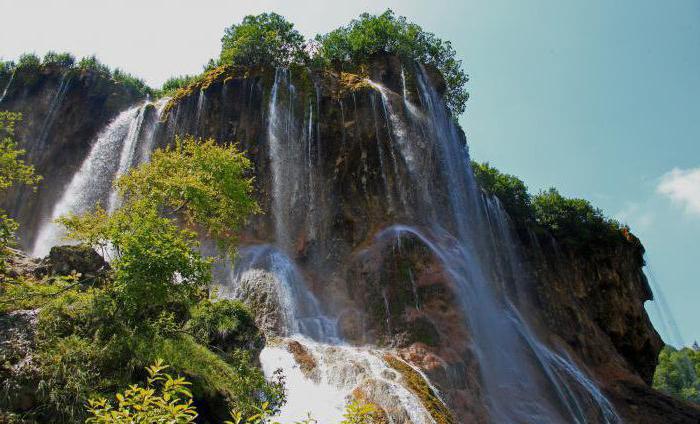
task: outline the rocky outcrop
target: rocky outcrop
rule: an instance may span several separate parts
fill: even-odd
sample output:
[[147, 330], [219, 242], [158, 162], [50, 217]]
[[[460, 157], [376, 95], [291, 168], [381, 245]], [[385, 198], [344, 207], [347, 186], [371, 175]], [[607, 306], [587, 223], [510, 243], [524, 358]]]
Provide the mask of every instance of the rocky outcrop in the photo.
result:
[[81, 280], [93, 280], [106, 274], [110, 268], [109, 265], [102, 256], [89, 246], [83, 245], [67, 245], [52, 247], [48, 256], [42, 260], [43, 270], [50, 275], [69, 275], [73, 273], [81, 274]]

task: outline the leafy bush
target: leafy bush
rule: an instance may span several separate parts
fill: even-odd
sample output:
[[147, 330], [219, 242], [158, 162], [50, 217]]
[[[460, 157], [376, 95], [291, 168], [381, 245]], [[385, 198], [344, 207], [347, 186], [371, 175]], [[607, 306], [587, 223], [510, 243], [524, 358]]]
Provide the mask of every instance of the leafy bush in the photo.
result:
[[220, 64], [228, 64], [248, 66], [262, 66], [267, 65], [275, 67], [286, 67], [293, 63], [305, 62], [307, 56], [304, 49], [305, 39], [299, 32], [295, 30], [293, 24], [289, 22], [283, 17], [275, 13], [261, 13], [263, 14], [246, 16], [240, 24], [235, 24], [226, 29], [222, 40], [222, 47], [219, 60]]
[[18, 60], [17, 65], [17, 69], [30, 70], [35, 70], [40, 68], [41, 62], [40, 58], [36, 54], [32, 53], [27, 53], [21, 55]]
[[[121, 208], [110, 215], [100, 208], [80, 216], [70, 215], [59, 220], [68, 228], [71, 237], [99, 248], [112, 256], [111, 269], [100, 281], [87, 281], [76, 275], [39, 282], [27, 277], [3, 286], [0, 292], [1, 311], [39, 308], [32, 376], [3, 373], [3, 387], [36, 387], [36, 407], [29, 413], [39, 421], [80, 422], [86, 413], [84, 406], [88, 399], [105, 395], [134, 382], [140, 369], [158, 358], [164, 358], [175, 370], [191, 377], [194, 399], [226, 411], [234, 407], [250, 417], [261, 399], [266, 399], [274, 409], [285, 399], [281, 381], [267, 382], [261, 370], [255, 366], [247, 349], [259, 347], [260, 335], [249, 312], [237, 302], [208, 300], [205, 288], [211, 279], [210, 263], [199, 255], [194, 232], [178, 227], [183, 220], [225, 237], [217, 230], [220, 223], [241, 223], [245, 218], [232, 215], [258, 210], [250, 195], [249, 162], [232, 146], [218, 147], [214, 143], [190, 140], [178, 142], [176, 147], [156, 152], [152, 166], [146, 165], [123, 177], [120, 186], [125, 197]], [[116, 409], [106, 403], [92, 405], [96, 416], [110, 416]], [[146, 184], [147, 191], [138, 190], [131, 184]], [[7, 404], [0, 398], [0, 408], [7, 409]], [[233, 208], [224, 212], [220, 203]], [[143, 392], [131, 391], [136, 398]]]
[[142, 95], [153, 95], [154, 92], [143, 80], [123, 71], [117, 68], [112, 72], [112, 79], [118, 83], [122, 84], [134, 90]]
[[213, 301], [207, 299], [196, 304], [190, 312], [190, 319], [187, 323], [186, 329], [200, 344], [213, 347], [223, 351], [235, 348], [253, 349], [260, 346], [262, 342], [261, 335], [248, 308], [242, 302], [224, 299]]
[[102, 248], [104, 252], [111, 250], [114, 257], [112, 264], [114, 275], [112, 293], [120, 308], [124, 319], [130, 324], [135, 326], [143, 323], [144, 319], [157, 317], [162, 309], [170, 305], [181, 305], [185, 309], [195, 303], [211, 277], [208, 261], [203, 259], [195, 250], [197, 245], [195, 233], [180, 229], [172, 219], [160, 217], [156, 207], [143, 201], [136, 201], [110, 215], [98, 207], [95, 211], [78, 216], [72, 215], [58, 219], [67, 228], [69, 237]]
[[455, 117], [464, 112], [468, 94], [465, 88], [468, 77], [461, 68], [461, 62], [456, 57], [456, 53], [450, 42], [441, 40], [433, 34], [425, 31], [418, 25], [407, 21], [406, 17], [396, 17], [391, 9], [379, 15], [363, 14], [348, 25], [337, 29], [325, 35], [319, 35], [315, 38], [319, 44], [319, 55], [323, 60], [351, 67], [365, 63], [370, 58], [379, 53], [384, 53], [397, 55], [405, 59], [433, 65], [441, 72], [447, 85], [446, 104]]
[[629, 229], [620, 225], [617, 221], [605, 217], [602, 211], [583, 199], [569, 198], [564, 197], [554, 188], [541, 192], [534, 197], [529, 194], [525, 185], [520, 179], [512, 175], [503, 173], [486, 163], [482, 164], [472, 161], [472, 168], [476, 181], [483, 190], [499, 199], [504, 208], [517, 226], [530, 228], [535, 230], [542, 229], [547, 230], [562, 244], [573, 249], [586, 250], [601, 246], [608, 246], [625, 239]]
[[235, 239], [235, 232], [239, 230], [251, 214], [260, 213], [260, 208], [251, 195], [253, 190], [252, 163], [235, 145], [218, 145], [212, 139], [200, 140], [190, 137], [176, 138], [174, 146], [154, 152], [150, 162], [132, 170], [118, 181], [117, 186], [121, 195], [128, 199], [143, 199], [151, 204], [157, 205], [168, 214], [179, 213], [187, 224], [199, 224], [212, 236], [221, 242], [222, 247], [231, 247]]
[[197, 76], [189, 75], [183, 75], [185, 76], [172, 77], [165, 81], [162, 86], [160, 90], [160, 95], [171, 95], [178, 90], [186, 87], [197, 79]]
[[192, 395], [187, 386], [191, 384], [181, 377], [174, 378], [169, 374], [163, 372], [168, 366], [163, 364], [161, 360], [157, 360], [154, 364], [146, 368], [149, 375], [145, 389], [137, 385], [132, 385], [122, 393], [116, 395], [117, 405], [113, 406], [108, 400], [101, 398], [90, 400], [88, 410], [91, 415], [85, 423], [113, 424], [148, 423], [161, 423], [176, 424], [193, 422], [197, 416], [196, 410], [192, 403]]
[[663, 392], [676, 397], [700, 404], [700, 349], [696, 343], [691, 349], [687, 347], [678, 350], [668, 345], [664, 347], [659, 356], [659, 362], [655, 371], [653, 382], [653, 387]]
[[50, 65], [67, 68], [71, 68], [75, 63], [75, 57], [70, 54], [66, 52], [62, 53], [57, 53], [52, 51], [48, 51], [44, 56], [42, 63], [42, 65]]
[[535, 195], [532, 202], [536, 221], [549, 230], [561, 242], [575, 248], [587, 248], [622, 239], [621, 225], [616, 221], [606, 218], [601, 210], [592, 206], [587, 200], [574, 198], [572, 199], [563, 197], [556, 189], [552, 188]]
[[476, 180], [480, 187], [488, 193], [496, 196], [501, 202], [504, 208], [516, 222], [524, 222], [526, 223], [531, 221], [533, 212], [531, 198], [523, 181], [513, 175], [502, 173], [498, 170], [487, 163], [479, 163], [472, 161], [472, 169]]
[[77, 68], [82, 71], [91, 71], [96, 73], [100, 73], [106, 75], [111, 75], [111, 71], [108, 66], [99, 61], [99, 59], [94, 55], [81, 58], [77, 65]]

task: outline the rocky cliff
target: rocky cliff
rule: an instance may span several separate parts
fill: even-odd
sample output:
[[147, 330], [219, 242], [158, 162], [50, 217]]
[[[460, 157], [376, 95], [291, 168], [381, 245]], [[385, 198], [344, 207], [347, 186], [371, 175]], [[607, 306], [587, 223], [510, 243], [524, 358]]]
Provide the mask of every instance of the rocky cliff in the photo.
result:
[[[565, 247], [545, 232], [534, 232], [514, 224], [497, 200], [477, 188], [468, 165], [465, 135], [446, 113], [441, 98], [445, 86], [437, 70], [382, 55], [360, 72], [218, 68], [196, 83], [179, 91], [162, 110], [154, 144], [165, 147], [178, 133], [238, 143], [254, 161], [258, 197], [265, 214], [253, 218], [241, 237], [242, 250], [236, 265], [219, 267], [219, 289], [225, 294], [242, 296], [259, 307], [261, 326], [284, 336], [300, 333], [319, 343], [374, 346], [392, 355], [385, 361], [409, 382], [413, 371], [426, 374], [434, 403], [450, 408], [447, 413], [421, 397], [434, 422], [528, 422], [575, 422], [694, 423], [700, 420], [700, 409], [653, 391], [649, 385], [662, 343], [642, 307], [653, 296], [643, 274], [643, 247], [632, 234], [615, 246], [593, 247], [585, 253]], [[25, 124], [18, 135], [45, 181], [37, 193], [13, 193], [2, 203], [21, 220], [23, 245], [31, 247], [41, 224], [87, 155], [98, 132], [119, 112], [141, 99], [91, 75], [64, 76], [48, 71], [31, 84], [15, 84], [0, 107], [24, 112]], [[364, 396], [382, 405], [389, 404], [375, 387], [358, 385]]]
[[55, 66], [45, 66], [39, 69], [20, 69], [6, 78], [0, 80], [0, 86], [6, 88], [0, 109], [22, 113], [23, 119], [17, 130], [17, 138], [21, 147], [27, 150], [26, 159], [36, 167], [38, 173], [43, 176], [43, 181], [35, 194], [28, 188], [18, 188], [0, 200], [0, 207], [12, 212], [20, 224], [20, 237], [23, 248], [31, 249], [36, 233], [42, 222], [50, 218], [52, 208], [88, 153], [91, 145], [100, 130], [122, 110], [140, 100], [141, 95], [130, 88], [118, 83], [109, 77], [93, 71], [83, 71]]

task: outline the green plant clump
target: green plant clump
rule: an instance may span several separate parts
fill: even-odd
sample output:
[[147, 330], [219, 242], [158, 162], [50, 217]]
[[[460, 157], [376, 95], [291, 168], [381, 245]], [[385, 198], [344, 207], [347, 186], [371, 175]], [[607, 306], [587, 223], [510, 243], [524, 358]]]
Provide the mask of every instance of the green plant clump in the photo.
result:
[[696, 344], [692, 347], [687, 347], [680, 349], [676, 349], [671, 346], [665, 346], [660, 353], [659, 360], [653, 379], [653, 387], [672, 396], [700, 404], [700, 347]]
[[[237, 302], [211, 299], [207, 288], [211, 280], [210, 261], [200, 255], [194, 230], [181, 227], [183, 222], [225, 240], [222, 245], [232, 251], [235, 239], [233, 232], [259, 207], [251, 197], [250, 162], [232, 145], [221, 145], [189, 137], [176, 142], [174, 147], [154, 152], [153, 161], [127, 173], [117, 184], [123, 197], [121, 208], [110, 214], [100, 207], [81, 215], [68, 215], [59, 220], [67, 229], [69, 238], [99, 249], [111, 257], [110, 269], [98, 278], [84, 279], [79, 274], [38, 281], [28, 277], [8, 280], [0, 292], [0, 306], [3, 312], [38, 309], [32, 372], [23, 373], [0, 367], [4, 390], [0, 399], [0, 410], [15, 411], [22, 394], [15, 387], [35, 387], [34, 407], [20, 411], [27, 417], [43, 422], [79, 422], [86, 418], [85, 404], [90, 399], [104, 397], [136, 382], [143, 367], [160, 358], [166, 360], [175, 371], [189, 377], [194, 401], [206, 403], [212, 408], [234, 408], [247, 417], [255, 414], [260, 400], [266, 400], [274, 411], [285, 399], [281, 380], [267, 381], [252, 359], [251, 352], [261, 347], [262, 337], [248, 309]], [[139, 402], [146, 392], [131, 388], [128, 396]], [[115, 409], [105, 412], [105, 403], [91, 406], [110, 416]], [[208, 414], [222, 415], [220, 410]]]
[[260, 66], [287, 67], [293, 63], [303, 63], [308, 57], [305, 48], [305, 39], [299, 32], [294, 29], [294, 25], [281, 16], [275, 13], [261, 13], [263, 14], [246, 16], [240, 24], [235, 24], [225, 30], [222, 40], [222, 47], [219, 59], [219, 64], [228, 64], [244, 66]]
[[447, 88], [445, 99], [448, 108], [455, 117], [464, 112], [468, 94], [465, 87], [469, 77], [461, 68], [462, 62], [457, 59], [455, 50], [449, 41], [444, 41], [433, 34], [422, 29], [419, 25], [410, 22], [404, 17], [397, 17], [390, 9], [379, 15], [363, 14], [348, 25], [316, 37], [318, 44], [318, 56], [324, 61], [339, 64], [343, 67], [353, 69], [364, 63], [375, 55], [381, 53], [397, 55], [404, 59], [435, 66], [441, 73], [445, 81]]
[[553, 187], [534, 196], [530, 196], [524, 183], [515, 176], [503, 173], [486, 163], [482, 164], [472, 161], [472, 169], [477, 183], [486, 192], [497, 197], [517, 226], [526, 227], [536, 230], [545, 230], [552, 234], [561, 244], [578, 251], [599, 247], [612, 246], [619, 242], [635, 240], [629, 233], [629, 229], [615, 220], [606, 217], [601, 210], [592, 206], [588, 200], [564, 197]]

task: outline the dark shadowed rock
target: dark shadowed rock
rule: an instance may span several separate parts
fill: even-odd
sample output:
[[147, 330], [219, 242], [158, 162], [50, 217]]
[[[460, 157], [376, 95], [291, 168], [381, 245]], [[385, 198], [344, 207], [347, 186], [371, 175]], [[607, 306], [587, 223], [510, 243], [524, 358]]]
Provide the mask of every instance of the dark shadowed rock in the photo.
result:
[[42, 260], [43, 267], [47, 274], [52, 275], [69, 275], [72, 273], [81, 273], [84, 279], [93, 278], [105, 273], [109, 268], [109, 264], [94, 249], [89, 246], [83, 245], [66, 245], [64, 246], [56, 246], [52, 248], [48, 256]]

